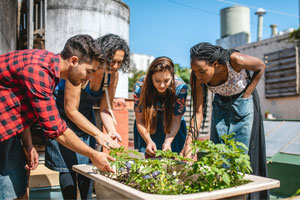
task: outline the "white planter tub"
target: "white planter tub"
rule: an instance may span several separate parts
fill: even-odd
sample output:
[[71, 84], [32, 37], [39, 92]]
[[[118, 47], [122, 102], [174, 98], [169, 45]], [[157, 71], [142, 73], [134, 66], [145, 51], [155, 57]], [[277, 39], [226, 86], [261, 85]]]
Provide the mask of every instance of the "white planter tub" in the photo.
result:
[[140, 199], [159, 200], [166, 200], [170, 199], [175, 200], [186, 200], [199, 199], [203, 200], [214, 199], [221, 199], [233, 197], [233, 199], [245, 199], [247, 194], [279, 187], [281, 183], [277, 180], [251, 175], [246, 175], [245, 179], [253, 181], [251, 182], [240, 186], [209, 192], [202, 192], [190, 194], [176, 195], [161, 195], [145, 193], [128, 186], [106, 177], [99, 174], [94, 173], [91, 165], [74, 165], [73, 168], [74, 171], [91, 179], [95, 181], [95, 190], [97, 195], [97, 199], [132, 199], [136, 200]]

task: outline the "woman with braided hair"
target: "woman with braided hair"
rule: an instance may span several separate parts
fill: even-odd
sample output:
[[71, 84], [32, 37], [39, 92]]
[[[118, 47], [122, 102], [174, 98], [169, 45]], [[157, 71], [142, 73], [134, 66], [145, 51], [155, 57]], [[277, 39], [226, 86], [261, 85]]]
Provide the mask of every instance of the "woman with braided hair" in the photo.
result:
[[[194, 104], [194, 111], [190, 129], [188, 135], [182, 154], [185, 156], [190, 156], [190, 149], [189, 145], [200, 130], [201, 123], [205, 120], [206, 108], [207, 106], [206, 102], [207, 88], [215, 95], [212, 103], [213, 109], [212, 114], [210, 139], [215, 143], [222, 143], [221, 135], [235, 133], [235, 139], [248, 147], [249, 151], [244, 153], [249, 153], [252, 170], [254, 175], [267, 176], [266, 160], [265, 143], [265, 139], [259, 100], [257, 92], [255, 88], [263, 75], [265, 68], [264, 63], [258, 58], [243, 54], [233, 49], [226, 50], [221, 47], [212, 45], [208, 43], [199, 43], [191, 48], [190, 53], [192, 73], [191, 74], [192, 97]], [[251, 194], [250, 199], [269, 199], [268, 192], [262, 192]], [[254, 71], [251, 78], [249, 74], [249, 71]]]

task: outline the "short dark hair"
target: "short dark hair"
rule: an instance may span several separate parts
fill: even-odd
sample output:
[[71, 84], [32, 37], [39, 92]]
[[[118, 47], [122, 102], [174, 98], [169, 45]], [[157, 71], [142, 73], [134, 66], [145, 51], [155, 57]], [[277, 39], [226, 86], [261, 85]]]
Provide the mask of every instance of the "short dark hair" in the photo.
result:
[[116, 51], [119, 50], [125, 51], [123, 52], [125, 53], [124, 58], [122, 64], [120, 68], [123, 72], [128, 72], [130, 68], [130, 52], [129, 47], [126, 41], [117, 35], [113, 34], [107, 34], [97, 39], [97, 42], [101, 47], [104, 54], [105, 59], [108, 64], [110, 64]]
[[72, 56], [76, 56], [79, 58], [79, 62], [82, 62], [91, 63], [93, 59], [97, 60], [101, 63], [103, 63], [104, 59], [104, 54], [103, 56], [102, 50], [99, 44], [89, 35], [76, 35], [68, 39], [63, 49], [60, 54], [63, 59], [67, 59], [71, 57]]

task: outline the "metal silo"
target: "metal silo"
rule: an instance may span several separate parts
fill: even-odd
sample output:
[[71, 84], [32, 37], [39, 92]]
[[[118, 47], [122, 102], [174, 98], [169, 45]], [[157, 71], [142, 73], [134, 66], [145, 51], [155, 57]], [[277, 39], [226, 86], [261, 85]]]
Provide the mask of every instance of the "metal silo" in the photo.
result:
[[17, 8], [18, 2], [13, 0], [6, 0], [0, 2], [0, 31], [0, 55], [12, 51], [16, 50], [16, 40], [17, 34], [16, 36], [17, 20]]
[[[68, 38], [78, 34], [88, 34], [95, 38], [97, 38], [105, 34], [110, 33], [118, 35], [129, 42], [129, 17], [130, 15], [129, 8], [126, 4], [119, 0], [75, 0], [77, 1], [69, 0], [47, 0], [47, 20], [45, 36], [45, 41], [46, 49], [55, 52], [60, 52]], [[120, 73], [118, 86], [116, 94], [116, 97], [128, 97], [128, 73]]]
[[236, 5], [237, 6], [228, 7], [221, 10], [221, 38], [232, 35], [242, 32], [246, 33], [250, 36], [250, 9], [247, 7]]

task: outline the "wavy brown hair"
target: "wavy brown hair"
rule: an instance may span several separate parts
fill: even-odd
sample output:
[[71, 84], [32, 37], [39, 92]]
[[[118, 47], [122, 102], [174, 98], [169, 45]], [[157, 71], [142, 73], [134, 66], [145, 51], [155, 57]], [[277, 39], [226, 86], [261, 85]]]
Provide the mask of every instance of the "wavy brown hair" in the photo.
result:
[[[144, 80], [140, 97], [140, 101], [138, 106], [142, 109], [146, 129], [150, 134], [154, 134], [156, 130], [157, 120], [156, 118], [157, 112], [155, 109], [155, 105], [160, 101], [164, 106], [165, 110], [164, 111], [164, 131], [167, 135], [170, 131], [173, 113], [173, 108], [175, 101], [175, 78], [174, 65], [171, 59], [167, 57], [159, 57], [153, 60], [148, 69], [146, 73], [146, 76]], [[154, 86], [152, 79], [153, 74], [157, 72], [163, 72], [168, 71], [171, 73], [172, 79], [170, 86], [167, 88], [164, 98], [158, 92]]]

